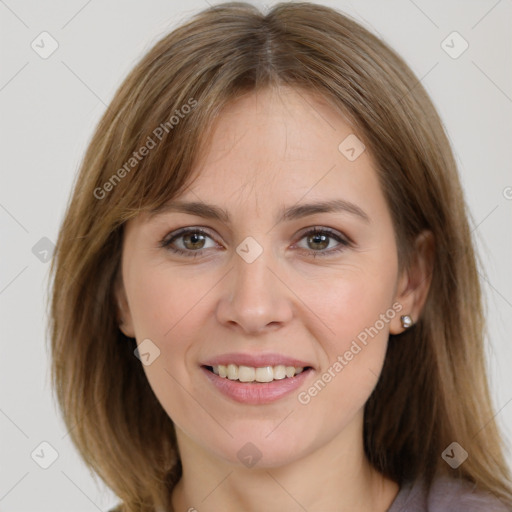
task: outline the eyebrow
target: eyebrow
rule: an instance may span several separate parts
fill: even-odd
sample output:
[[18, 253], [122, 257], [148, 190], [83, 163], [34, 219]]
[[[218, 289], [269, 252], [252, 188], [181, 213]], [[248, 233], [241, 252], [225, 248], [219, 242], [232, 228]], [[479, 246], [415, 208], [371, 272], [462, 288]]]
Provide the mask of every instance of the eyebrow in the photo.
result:
[[[341, 199], [335, 199], [333, 200], [294, 205], [281, 210], [276, 219], [276, 224], [286, 221], [296, 220], [311, 215], [319, 213], [332, 213], [343, 212], [351, 214], [358, 217], [367, 223], [371, 222], [369, 216], [358, 206], [348, 201]], [[170, 212], [178, 212], [221, 221], [227, 224], [231, 223], [229, 213], [221, 207], [198, 201], [189, 202], [176, 200], [165, 204], [159, 208], [155, 209], [150, 212], [150, 217]]]

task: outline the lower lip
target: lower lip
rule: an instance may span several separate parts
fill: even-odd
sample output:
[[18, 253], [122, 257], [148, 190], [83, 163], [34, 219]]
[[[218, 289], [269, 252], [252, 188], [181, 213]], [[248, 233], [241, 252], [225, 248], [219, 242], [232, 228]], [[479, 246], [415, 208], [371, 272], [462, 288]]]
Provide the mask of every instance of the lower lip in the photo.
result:
[[289, 394], [301, 386], [313, 370], [310, 368], [305, 370], [296, 376], [266, 383], [243, 383], [237, 380], [232, 380], [218, 376], [203, 366], [201, 369], [211, 383], [215, 385], [220, 392], [239, 403], [255, 405], [266, 404], [276, 401]]

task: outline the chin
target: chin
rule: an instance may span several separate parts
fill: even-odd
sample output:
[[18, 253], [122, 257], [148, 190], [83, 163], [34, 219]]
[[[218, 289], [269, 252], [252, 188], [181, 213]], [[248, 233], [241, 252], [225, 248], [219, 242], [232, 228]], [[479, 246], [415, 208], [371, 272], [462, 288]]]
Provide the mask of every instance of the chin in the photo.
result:
[[285, 466], [294, 462], [306, 455], [308, 451], [305, 446], [303, 441], [292, 439], [288, 433], [286, 437], [272, 434], [266, 438], [267, 433], [250, 436], [250, 434], [238, 435], [232, 432], [235, 437], [222, 446], [208, 446], [209, 450], [217, 457], [238, 468], [256, 469], [270, 469]]

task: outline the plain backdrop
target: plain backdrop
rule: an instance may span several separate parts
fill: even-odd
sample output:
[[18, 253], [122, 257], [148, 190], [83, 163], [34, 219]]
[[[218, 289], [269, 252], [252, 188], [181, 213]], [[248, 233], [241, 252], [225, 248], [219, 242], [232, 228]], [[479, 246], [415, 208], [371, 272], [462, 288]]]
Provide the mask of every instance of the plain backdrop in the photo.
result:
[[[74, 448], [53, 399], [49, 384], [49, 362], [46, 346], [46, 285], [51, 253], [76, 174], [94, 128], [119, 85], [131, 68], [156, 41], [192, 14], [209, 6], [206, 0], [184, 2], [156, 0], [142, 2], [113, 0], [31, 1], [0, 0], [1, 67], [0, 72], [1, 139], [0, 167], [1, 171], [0, 206], [1, 246], [0, 287], [1, 326], [0, 385], [0, 511], [107, 511], [118, 499], [87, 470]], [[512, 269], [511, 218], [512, 208], [512, 60], [512, 4], [511, 0], [435, 1], [430, 0], [352, 1], [337, 0], [321, 2], [347, 13], [382, 38], [404, 57], [433, 99], [449, 134], [472, 215], [471, 223], [483, 265], [481, 271], [488, 308], [489, 338], [486, 352], [496, 418], [510, 445], [512, 438]], [[52, 50], [52, 44], [59, 48], [45, 59], [40, 54]], [[510, 448], [507, 460], [512, 463]], [[467, 50], [455, 57], [468, 44]]]

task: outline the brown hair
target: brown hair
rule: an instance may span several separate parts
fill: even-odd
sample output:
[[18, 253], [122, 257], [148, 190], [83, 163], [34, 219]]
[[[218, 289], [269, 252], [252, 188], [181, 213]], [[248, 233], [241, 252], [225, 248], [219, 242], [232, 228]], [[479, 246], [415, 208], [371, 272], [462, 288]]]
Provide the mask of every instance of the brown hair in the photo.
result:
[[[152, 511], [157, 507], [170, 508], [171, 491], [182, 474], [173, 424], [150, 388], [139, 360], [134, 356], [135, 340], [125, 337], [118, 328], [114, 291], [119, 275], [124, 222], [143, 211], [152, 211], [177, 195], [190, 180], [193, 165], [208, 138], [213, 121], [226, 104], [244, 93], [283, 84], [320, 95], [345, 115], [371, 153], [395, 226], [401, 265], [406, 265], [416, 237], [425, 228], [433, 233], [436, 246], [432, 283], [419, 323], [399, 337], [391, 335], [381, 378], [365, 407], [364, 444], [367, 457], [380, 472], [398, 482], [424, 474], [429, 484], [437, 471], [468, 480], [512, 505], [512, 491], [489, 393], [484, 361], [481, 292], [466, 208], [452, 152], [440, 119], [424, 88], [403, 60], [387, 45], [351, 19], [327, 7], [306, 3], [281, 3], [264, 15], [248, 3], [225, 3], [203, 11], [157, 43], [127, 77], [104, 114], [88, 147], [59, 235], [51, 270], [53, 281], [50, 321], [53, 385], [71, 437], [85, 461], [121, 499], [125, 511]], [[457, 441], [470, 455], [458, 469], [450, 469], [440, 455], [451, 442]]]

